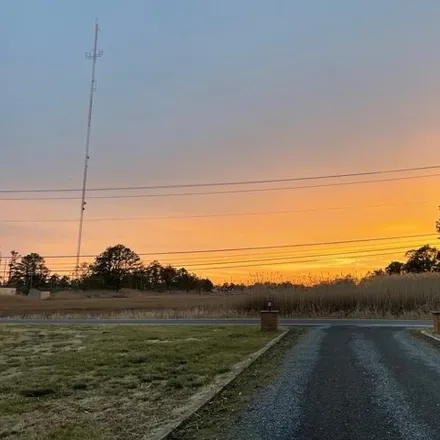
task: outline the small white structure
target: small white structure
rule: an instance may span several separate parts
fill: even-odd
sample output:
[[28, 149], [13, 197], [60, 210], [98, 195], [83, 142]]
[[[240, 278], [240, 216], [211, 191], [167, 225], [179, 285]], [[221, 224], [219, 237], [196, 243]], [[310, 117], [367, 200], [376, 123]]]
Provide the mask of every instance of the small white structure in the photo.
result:
[[14, 288], [0, 287], [0, 296], [12, 296], [16, 295], [16, 289]]
[[50, 291], [41, 291], [37, 289], [33, 288], [29, 290], [28, 297], [42, 300], [47, 299], [50, 297]]

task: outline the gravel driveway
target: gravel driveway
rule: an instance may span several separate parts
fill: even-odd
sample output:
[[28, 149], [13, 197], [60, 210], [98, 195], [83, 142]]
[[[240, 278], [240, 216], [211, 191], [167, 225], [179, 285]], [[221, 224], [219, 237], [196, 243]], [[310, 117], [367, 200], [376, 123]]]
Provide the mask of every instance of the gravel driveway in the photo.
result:
[[246, 412], [234, 423], [229, 433], [230, 440], [334, 440], [375, 440], [436, 440], [440, 439], [440, 346], [417, 338], [403, 329], [380, 328], [329, 327], [312, 329], [303, 340], [286, 354], [282, 375], [254, 398]]

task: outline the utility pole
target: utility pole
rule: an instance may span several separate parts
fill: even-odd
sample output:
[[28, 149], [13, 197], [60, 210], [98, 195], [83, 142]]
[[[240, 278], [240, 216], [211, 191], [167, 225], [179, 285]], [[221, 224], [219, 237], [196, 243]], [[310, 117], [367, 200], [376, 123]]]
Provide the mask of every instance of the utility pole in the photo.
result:
[[103, 53], [102, 50], [97, 50], [99, 27], [96, 19], [95, 23], [94, 44], [92, 52], [86, 52], [85, 57], [92, 60], [92, 74], [89, 99], [88, 118], [86, 139], [85, 154], [82, 190], [80, 212], [78, 238], [76, 260], [76, 273], [78, 273], [81, 250], [82, 234], [83, 228], [84, 212], [86, 204], [85, 196], [86, 196], [87, 179], [90, 143], [91, 126], [93, 107], [93, 100], [96, 89], [95, 71], [97, 58], [101, 57]]
[[7, 270], [7, 258], [4, 259], [4, 264], [3, 279], [4, 285], [8, 285], [7, 284], [9, 280], [8, 281]]

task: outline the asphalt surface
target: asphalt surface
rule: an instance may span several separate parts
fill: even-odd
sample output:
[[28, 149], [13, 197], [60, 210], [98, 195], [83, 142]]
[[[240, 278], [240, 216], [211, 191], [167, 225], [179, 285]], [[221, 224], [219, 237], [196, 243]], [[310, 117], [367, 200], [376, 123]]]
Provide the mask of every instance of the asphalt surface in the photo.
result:
[[227, 438], [237, 440], [421, 440], [440, 440], [440, 343], [422, 340], [399, 328], [374, 328], [347, 326], [333, 326], [311, 329], [298, 345], [286, 353], [282, 375], [254, 398], [249, 407], [233, 424]]
[[[5, 318], [0, 320], [0, 324], [53, 324], [57, 325], [66, 324], [82, 324], [93, 325], [97, 324], [134, 325], [258, 325], [261, 320], [257, 319], [238, 318], [236, 319], [11, 319]], [[432, 327], [432, 321], [410, 320], [382, 320], [360, 319], [281, 319], [279, 323], [283, 326], [298, 326], [302, 327], [306, 326], [315, 327], [328, 326], [383, 327]]]

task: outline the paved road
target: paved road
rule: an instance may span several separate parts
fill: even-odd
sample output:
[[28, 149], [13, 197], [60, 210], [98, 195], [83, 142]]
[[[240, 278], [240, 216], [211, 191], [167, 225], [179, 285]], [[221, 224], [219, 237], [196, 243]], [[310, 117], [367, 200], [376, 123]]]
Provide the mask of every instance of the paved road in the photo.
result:
[[229, 434], [230, 440], [436, 440], [440, 439], [440, 344], [420, 340], [403, 329], [394, 328], [338, 327], [324, 327], [310, 330], [300, 343], [286, 354], [282, 376], [254, 398], [246, 412], [233, 425]]
[[[24, 319], [0, 319], [0, 324], [85, 324], [92, 325], [96, 324], [153, 325], [235, 325], [254, 325], [259, 324], [259, 319], [251, 319], [239, 318], [237, 319], [32, 319], [28, 320]], [[306, 326], [317, 327], [324, 326], [389, 327], [432, 327], [432, 321], [409, 320], [380, 320], [358, 319], [281, 319], [280, 322], [282, 326]]]

